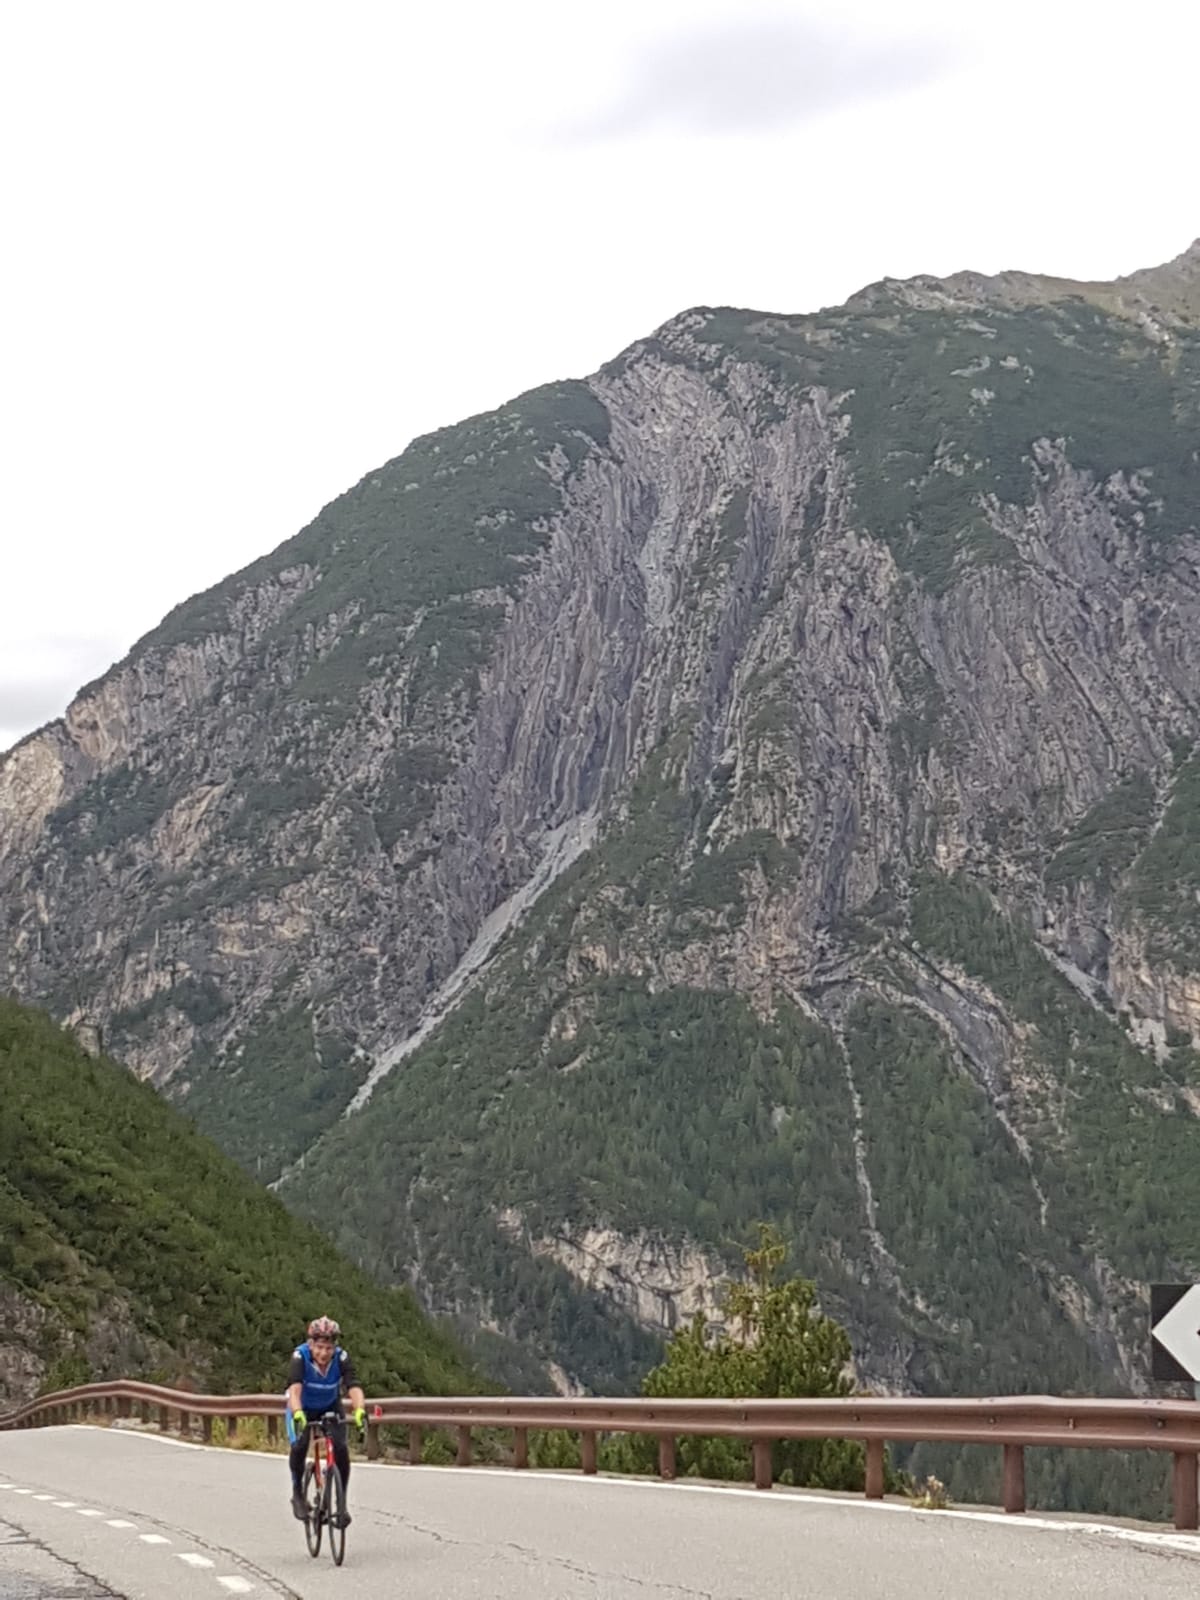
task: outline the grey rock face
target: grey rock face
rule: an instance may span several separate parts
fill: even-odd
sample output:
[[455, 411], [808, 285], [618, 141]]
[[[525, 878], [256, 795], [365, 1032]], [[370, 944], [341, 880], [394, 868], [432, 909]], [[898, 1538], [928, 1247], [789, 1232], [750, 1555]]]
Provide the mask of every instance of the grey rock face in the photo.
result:
[[[776, 869], [749, 864], [739, 874], [742, 915], [714, 912], [672, 940], [649, 914], [617, 946], [582, 934], [566, 959], [585, 969], [744, 993], [764, 1016], [783, 998], [838, 1026], [847, 999], [872, 987], [846, 923], [928, 871], [972, 874], [1103, 1007], [1130, 1006], [1134, 1023], [1200, 1039], [1200, 963], [1160, 932], [1172, 913], [1131, 889], [1146, 839], [1163, 828], [1200, 726], [1200, 509], [1188, 496], [1198, 447], [1196, 338], [1180, 315], [1194, 278], [1194, 250], [1132, 289], [1082, 285], [1104, 327], [1090, 356], [1118, 391], [1128, 344], [1139, 383], [1179, 385], [1177, 474], [1090, 434], [1047, 382], [1046, 362], [1073, 360], [1089, 332], [1033, 308], [1076, 303], [1038, 280], [961, 279], [878, 286], [837, 316], [792, 320], [692, 311], [556, 402], [567, 420], [551, 435], [527, 403], [420, 444], [361, 484], [290, 545], [180, 611], [55, 722], [0, 760], [0, 959], [7, 984], [99, 1033], [139, 1071], [204, 1108], [203, 1119], [276, 1177], [479, 981], [506, 929], [573, 858], [557, 840], [604, 838], [638, 811], [638, 782], [666, 749], [679, 790], [709, 796], [703, 826], [680, 844], [679, 874], [751, 837], [774, 840]], [[912, 1003], [952, 1041], [1020, 1149], [1032, 1116], [1017, 1023], [983, 987], [912, 949]], [[1052, 875], [1051, 858], [1130, 774], [1145, 780], [1151, 811], [1113, 874]], [[282, 1130], [262, 1037], [295, 1013], [307, 1123]], [[917, 378], [886, 402], [873, 345], [904, 335]], [[610, 1268], [575, 1261], [591, 1217], [546, 1249], [587, 1284]], [[427, 578], [385, 589], [412, 542], [432, 530]], [[634, 1311], [659, 1291], [622, 1245], [623, 1293]], [[879, 1374], [901, 1387], [908, 1358], [880, 1339]], [[909, 435], [928, 408], [920, 454]]]

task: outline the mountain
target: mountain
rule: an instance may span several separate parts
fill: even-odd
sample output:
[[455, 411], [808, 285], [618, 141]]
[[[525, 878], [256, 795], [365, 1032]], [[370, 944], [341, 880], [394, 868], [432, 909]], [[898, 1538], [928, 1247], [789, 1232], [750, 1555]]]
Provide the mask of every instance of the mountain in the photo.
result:
[[6, 982], [117, 1052], [370, 1270], [488, 1332], [496, 1361], [533, 1361], [560, 1386], [627, 1387], [679, 1316], [708, 1307], [755, 1219], [775, 1221], [853, 1338], [861, 1379], [884, 1390], [1147, 1390], [1146, 1282], [1200, 1273], [1200, 1266], [1200, 403], [1200, 240], [1174, 262], [1104, 285], [1008, 274], [882, 281], [827, 312], [782, 316], [721, 307], [688, 310], [584, 382], [558, 382], [421, 440], [365, 478], [277, 551], [173, 612], [116, 667], [0, 763], [0, 954]]
[[407, 1290], [383, 1289], [339, 1256], [324, 1236], [296, 1219], [149, 1087], [112, 1060], [92, 1058], [45, 1015], [0, 998], [0, 1389], [0, 1410], [54, 1387], [113, 1376], [136, 1376], [218, 1392], [283, 1388], [287, 1353], [311, 1316], [327, 1310], [338, 1317], [372, 1392], [469, 1392], [479, 1385], [453, 1341], [426, 1321]]

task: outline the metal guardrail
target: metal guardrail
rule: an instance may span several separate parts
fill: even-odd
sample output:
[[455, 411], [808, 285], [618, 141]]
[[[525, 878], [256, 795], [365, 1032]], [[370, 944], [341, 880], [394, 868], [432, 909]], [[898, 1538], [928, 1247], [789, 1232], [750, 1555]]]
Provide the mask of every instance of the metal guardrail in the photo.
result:
[[[659, 1473], [665, 1480], [676, 1477], [676, 1440], [687, 1435], [731, 1436], [751, 1440], [755, 1487], [769, 1490], [772, 1482], [771, 1445], [781, 1439], [833, 1438], [862, 1441], [866, 1448], [866, 1497], [884, 1496], [884, 1442], [983, 1444], [1003, 1448], [1003, 1508], [1012, 1514], [1025, 1511], [1025, 1449], [1047, 1447], [1166, 1451], [1173, 1454], [1174, 1524], [1181, 1531], [1200, 1527], [1197, 1466], [1200, 1459], [1200, 1405], [1182, 1400], [1067, 1399], [1043, 1396], [961, 1399], [851, 1397], [843, 1399], [695, 1399], [504, 1397], [437, 1398], [406, 1396], [375, 1400], [368, 1405], [367, 1457], [379, 1457], [381, 1425], [408, 1426], [410, 1462], [420, 1462], [423, 1429], [446, 1428], [457, 1430], [457, 1464], [470, 1465], [472, 1428], [513, 1430], [513, 1467], [527, 1467], [530, 1430], [565, 1430], [580, 1434], [582, 1472], [596, 1473], [599, 1434], [634, 1433], [657, 1436]], [[192, 1417], [200, 1418], [204, 1439], [211, 1440], [213, 1418], [223, 1418], [231, 1438], [241, 1417], [265, 1417], [270, 1439], [278, 1440], [283, 1394], [211, 1396], [120, 1379], [51, 1393], [0, 1416], [0, 1431], [77, 1420], [96, 1413], [132, 1417], [135, 1404], [146, 1424], [157, 1407], [159, 1429], [168, 1430], [173, 1415], [181, 1432], [190, 1432]]]

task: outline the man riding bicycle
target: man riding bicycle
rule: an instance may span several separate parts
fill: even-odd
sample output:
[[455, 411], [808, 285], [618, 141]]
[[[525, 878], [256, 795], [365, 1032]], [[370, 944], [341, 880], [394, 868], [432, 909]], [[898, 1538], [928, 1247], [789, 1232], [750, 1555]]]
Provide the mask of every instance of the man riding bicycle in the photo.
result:
[[[333, 1443], [335, 1460], [348, 1492], [350, 1463], [345, 1424], [341, 1409], [341, 1392], [344, 1385], [353, 1409], [353, 1420], [361, 1429], [365, 1421], [365, 1395], [358, 1383], [350, 1356], [339, 1346], [340, 1328], [336, 1321], [322, 1315], [308, 1325], [306, 1342], [293, 1351], [288, 1379], [287, 1398], [293, 1439], [289, 1456], [292, 1481], [292, 1507], [295, 1518], [305, 1520], [302, 1480], [310, 1438], [309, 1422], [319, 1417], [334, 1416]], [[340, 1522], [347, 1527], [351, 1520], [348, 1510]]]

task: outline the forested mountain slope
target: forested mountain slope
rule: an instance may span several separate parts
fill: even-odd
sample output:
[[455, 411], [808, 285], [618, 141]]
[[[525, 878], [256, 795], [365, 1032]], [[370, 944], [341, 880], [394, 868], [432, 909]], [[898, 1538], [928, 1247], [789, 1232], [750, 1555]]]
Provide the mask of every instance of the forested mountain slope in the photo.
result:
[[295, 1219], [150, 1088], [113, 1061], [91, 1058], [45, 1015], [0, 999], [0, 1409], [38, 1391], [112, 1376], [139, 1377], [218, 1392], [283, 1388], [288, 1353], [312, 1316], [330, 1312], [339, 1318], [365, 1380], [374, 1392], [470, 1392], [479, 1384], [452, 1340], [429, 1324], [406, 1290], [384, 1290], [344, 1260], [319, 1232]]
[[0, 762], [0, 929], [7, 982], [103, 1037], [366, 1266], [548, 1364], [559, 1384], [628, 1385], [674, 1318], [707, 1304], [755, 1218], [776, 1222], [853, 1336], [862, 1379], [885, 1389], [1145, 1389], [1145, 1283], [1200, 1273], [1200, 246], [1200, 242], [1170, 264], [1106, 285], [1015, 275], [882, 282], [835, 309], [800, 317], [704, 307], [682, 314], [585, 382], [558, 383], [417, 442], [332, 504], [292, 542], [179, 609], [56, 722]]

